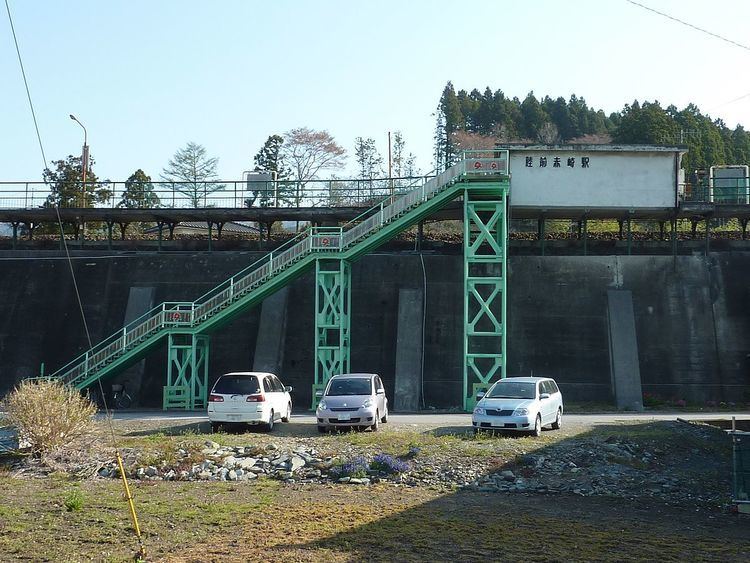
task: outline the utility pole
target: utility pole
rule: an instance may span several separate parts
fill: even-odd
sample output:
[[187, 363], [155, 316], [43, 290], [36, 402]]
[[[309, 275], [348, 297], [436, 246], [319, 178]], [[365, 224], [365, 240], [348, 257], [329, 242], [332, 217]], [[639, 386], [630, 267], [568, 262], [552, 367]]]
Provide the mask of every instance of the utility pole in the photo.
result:
[[85, 127], [72, 113], [68, 116], [83, 128], [84, 132], [84, 142], [82, 150], [82, 190], [81, 207], [86, 207], [86, 182], [88, 165], [89, 155], [89, 148], [87, 142], [87, 132]]
[[394, 193], [394, 185], [392, 175], [392, 152], [391, 137], [391, 133], [389, 130], [388, 135], [388, 174], [390, 185], [390, 191], [392, 196]]

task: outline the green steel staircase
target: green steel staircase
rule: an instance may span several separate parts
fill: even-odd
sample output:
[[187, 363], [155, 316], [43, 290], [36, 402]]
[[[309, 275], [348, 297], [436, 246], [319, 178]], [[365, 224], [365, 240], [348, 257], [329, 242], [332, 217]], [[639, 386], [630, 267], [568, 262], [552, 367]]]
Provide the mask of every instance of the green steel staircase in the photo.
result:
[[[496, 227], [499, 212], [503, 219], [502, 241], [498, 237], [496, 230], [482, 234], [497, 247], [490, 260], [502, 260], [503, 322], [504, 316], [505, 207], [509, 185], [507, 151], [492, 151], [488, 153], [465, 153], [463, 159], [440, 174], [417, 186], [413, 186], [387, 198], [342, 227], [316, 227], [308, 229], [192, 302], [164, 302], [125, 326], [50, 375], [82, 390], [98, 380], [118, 373], [141, 359], [164, 340], [168, 341], [169, 359], [167, 384], [164, 388], [164, 407], [200, 408], [206, 404], [208, 365], [208, 336], [310, 268], [315, 267], [318, 286], [316, 293], [316, 372], [314, 388], [324, 384], [332, 374], [348, 370], [348, 264], [460, 196], [469, 204], [470, 200], [492, 200]], [[505, 363], [505, 354], [494, 354], [490, 377], [499, 372], [497, 362]], [[465, 365], [478, 374], [470, 349], [465, 348]], [[472, 225], [482, 224], [476, 212], [471, 215]], [[475, 292], [476, 282], [471, 280], [467, 294]], [[464, 407], [468, 398], [465, 366]], [[494, 335], [503, 329], [494, 323]], [[489, 378], [479, 373], [480, 384]], [[476, 250], [469, 246], [466, 253], [473, 254]], [[324, 266], [332, 263], [337, 267], [331, 269]], [[490, 311], [484, 302], [484, 312]]]

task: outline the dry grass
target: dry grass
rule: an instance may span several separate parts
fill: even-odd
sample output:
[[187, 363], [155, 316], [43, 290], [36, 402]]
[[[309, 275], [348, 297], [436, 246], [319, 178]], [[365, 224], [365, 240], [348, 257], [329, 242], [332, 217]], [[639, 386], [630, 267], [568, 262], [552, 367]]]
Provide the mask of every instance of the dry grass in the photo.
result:
[[33, 454], [38, 457], [60, 450], [83, 438], [93, 431], [93, 417], [96, 412], [96, 407], [89, 399], [84, 397], [76, 390], [58, 381], [46, 380], [23, 380], [5, 399], [6, 420], [18, 429], [20, 442], [28, 444]]

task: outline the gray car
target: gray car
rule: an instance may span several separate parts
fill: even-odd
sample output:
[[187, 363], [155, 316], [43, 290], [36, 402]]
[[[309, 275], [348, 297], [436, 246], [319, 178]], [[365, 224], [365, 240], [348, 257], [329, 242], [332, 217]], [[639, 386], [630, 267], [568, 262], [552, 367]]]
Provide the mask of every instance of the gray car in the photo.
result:
[[334, 376], [329, 381], [324, 391], [318, 391], [315, 396], [320, 399], [316, 412], [318, 431], [323, 433], [333, 428], [342, 427], [351, 427], [361, 429], [370, 427], [372, 431], [377, 431], [380, 423], [386, 423], [388, 418], [388, 403], [381, 378], [377, 374], [361, 373], [353, 373]]

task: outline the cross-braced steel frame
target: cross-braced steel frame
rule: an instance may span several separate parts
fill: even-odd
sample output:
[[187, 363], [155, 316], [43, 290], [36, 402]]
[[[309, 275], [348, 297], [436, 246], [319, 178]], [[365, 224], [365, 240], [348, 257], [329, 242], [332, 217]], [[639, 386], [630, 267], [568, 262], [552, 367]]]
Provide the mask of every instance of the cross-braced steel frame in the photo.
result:
[[313, 410], [317, 404], [316, 391], [323, 388], [332, 376], [349, 371], [350, 347], [351, 266], [348, 261], [340, 259], [318, 259], [316, 263], [315, 326], [315, 380], [313, 386]]
[[464, 193], [464, 355], [463, 378], [463, 407], [467, 410], [473, 408], [477, 391], [487, 389], [493, 380], [506, 377], [506, 355], [507, 205], [508, 182], [489, 182], [478, 189], [467, 187]]
[[209, 337], [205, 335], [198, 335], [191, 332], [184, 333], [170, 333], [168, 339], [168, 360], [167, 381], [164, 388], [163, 401], [163, 409], [178, 408], [193, 409], [205, 407], [207, 399], [208, 367], [209, 363]]

